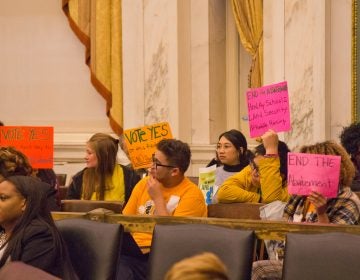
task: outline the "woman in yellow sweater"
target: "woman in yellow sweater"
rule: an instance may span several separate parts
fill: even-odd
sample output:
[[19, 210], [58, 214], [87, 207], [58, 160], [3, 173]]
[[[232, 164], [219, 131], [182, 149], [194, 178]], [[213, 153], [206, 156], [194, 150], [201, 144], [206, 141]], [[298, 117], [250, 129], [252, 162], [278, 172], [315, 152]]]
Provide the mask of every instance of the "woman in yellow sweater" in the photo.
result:
[[272, 130], [268, 130], [261, 138], [263, 143], [255, 148], [255, 160], [238, 173], [228, 178], [220, 187], [217, 193], [217, 201], [221, 203], [248, 202], [256, 202], [269, 203], [273, 201], [278, 200], [286, 202], [289, 198], [286, 185], [287, 171], [287, 154], [289, 150], [287, 146], [284, 142], [278, 140], [278, 135]]

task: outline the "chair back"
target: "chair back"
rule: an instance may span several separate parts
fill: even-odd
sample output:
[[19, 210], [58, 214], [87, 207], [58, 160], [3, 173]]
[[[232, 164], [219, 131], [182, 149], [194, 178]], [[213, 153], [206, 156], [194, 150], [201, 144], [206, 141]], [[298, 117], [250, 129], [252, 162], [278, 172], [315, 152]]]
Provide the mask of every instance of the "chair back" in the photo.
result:
[[15, 262], [9, 262], [0, 269], [0, 279], [13, 280], [25, 280], [23, 279], [32, 280], [60, 280], [60, 278], [54, 276], [38, 268], [18, 261], [13, 261]]
[[59, 186], [58, 190], [59, 192], [59, 199], [60, 201], [66, 199], [68, 190], [70, 188], [67, 186]]
[[67, 246], [72, 264], [76, 272], [80, 279], [95, 280], [102, 279], [106, 280], [115, 279], [117, 263], [123, 230], [123, 226], [119, 224], [113, 224], [98, 222], [82, 219], [64, 219], [55, 222]]
[[354, 234], [338, 233], [304, 234], [299, 234], [291, 233], [287, 234], [286, 242], [285, 255], [283, 267], [283, 280], [298, 280], [302, 279], [311, 280], [325, 279], [330, 280], [351, 280], [360, 279], [360, 270], [358, 266], [360, 258], [360, 236]]
[[201, 224], [163, 225], [155, 225], [149, 263], [149, 279], [153, 280], [164, 279], [164, 277], [173, 264], [185, 258], [204, 252], [211, 252], [217, 255], [227, 267], [230, 279], [240, 279], [245, 280], [250, 279], [254, 246], [254, 232], [247, 230], [231, 229], [217, 226]]
[[88, 212], [98, 208], [102, 208], [113, 211], [113, 212], [117, 214], [122, 214], [123, 204], [125, 204], [121, 201], [103, 201], [81, 200], [61, 200], [61, 211], [66, 212]]
[[56, 176], [59, 186], [65, 186], [66, 184], [66, 182], [67, 174], [63, 174], [57, 173]]

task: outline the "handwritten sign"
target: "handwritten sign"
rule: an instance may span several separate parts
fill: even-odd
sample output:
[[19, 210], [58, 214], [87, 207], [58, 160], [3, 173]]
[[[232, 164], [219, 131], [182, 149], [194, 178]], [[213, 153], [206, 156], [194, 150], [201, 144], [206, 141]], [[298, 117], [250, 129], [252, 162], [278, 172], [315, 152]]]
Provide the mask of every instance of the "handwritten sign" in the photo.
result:
[[53, 168], [54, 134], [53, 127], [41, 127], [19, 126], [2, 126], [0, 129], [0, 146], [5, 147], [10, 146], [15, 148], [25, 154], [29, 160], [30, 163], [33, 168]]
[[290, 194], [307, 195], [312, 191], [315, 191], [320, 193], [326, 197], [330, 198], [337, 197], [338, 189], [340, 170], [340, 164], [341, 160], [340, 156], [315, 154], [295, 153], [288, 153], [288, 191]]
[[156, 149], [156, 145], [160, 140], [165, 139], [169, 139], [173, 138], [169, 124], [166, 122], [146, 126], [127, 130], [124, 131], [124, 137], [129, 153], [130, 160], [132, 164], [134, 169], [147, 168], [151, 167], [152, 161], [152, 155]]
[[207, 205], [211, 204], [214, 194], [215, 194], [218, 187], [216, 185], [215, 187], [216, 173], [216, 165], [213, 165], [209, 167], [203, 167], [199, 168], [199, 181], [198, 185], [204, 196], [205, 201]]
[[288, 91], [287, 81], [258, 88], [250, 89], [246, 92], [250, 130], [250, 136], [255, 137], [260, 136], [265, 133], [268, 129], [272, 129], [276, 132], [287, 131], [291, 129]]

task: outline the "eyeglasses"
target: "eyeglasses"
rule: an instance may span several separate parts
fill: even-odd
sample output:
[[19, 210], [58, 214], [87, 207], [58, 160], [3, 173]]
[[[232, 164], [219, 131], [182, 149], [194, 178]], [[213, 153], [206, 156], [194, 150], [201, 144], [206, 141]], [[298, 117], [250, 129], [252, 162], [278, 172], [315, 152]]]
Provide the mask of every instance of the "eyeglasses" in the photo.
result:
[[166, 165], [162, 164], [155, 158], [155, 154], [152, 154], [152, 162], [155, 167], [156, 170], [158, 166], [170, 168], [176, 168], [176, 166], [170, 165]]

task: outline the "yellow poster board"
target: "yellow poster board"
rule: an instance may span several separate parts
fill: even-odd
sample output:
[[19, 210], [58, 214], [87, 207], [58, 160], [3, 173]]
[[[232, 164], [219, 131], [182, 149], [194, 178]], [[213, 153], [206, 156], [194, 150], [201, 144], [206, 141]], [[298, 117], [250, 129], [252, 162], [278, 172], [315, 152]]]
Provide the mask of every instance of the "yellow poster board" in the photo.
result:
[[53, 168], [54, 140], [54, 131], [53, 127], [46, 127], [24, 126], [0, 126], [0, 146], [5, 147], [10, 146], [15, 148], [25, 154], [29, 160], [30, 163], [33, 168]]
[[167, 122], [163, 122], [138, 128], [130, 129], [124, 131], [124, 138], [128, 149], [130, 160], [132, 164], [134, 169], [147, 168], [151, 167], [152, 163], [152, 155], [156, 149], [156, 144], [163, 139], [169, 139], [173, 138], [169, 124]]

